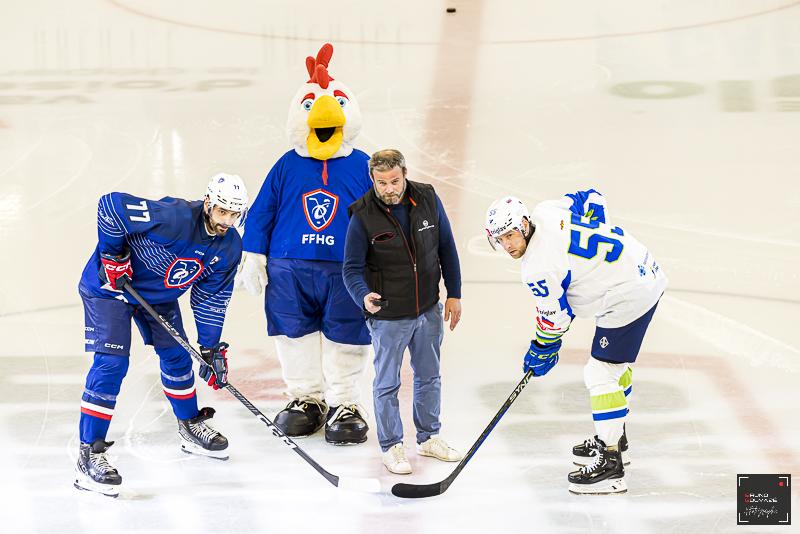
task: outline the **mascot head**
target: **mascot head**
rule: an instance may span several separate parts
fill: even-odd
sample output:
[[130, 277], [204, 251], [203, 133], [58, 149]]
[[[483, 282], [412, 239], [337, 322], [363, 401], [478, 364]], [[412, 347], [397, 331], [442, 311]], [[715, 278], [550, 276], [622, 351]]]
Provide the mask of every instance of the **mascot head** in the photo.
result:
[[360, 131], [362, 124], [362, 119], [358, 103], [353, 92], [341, 82], [333, 79], [327, 69], [333, 53], [333, 46], [326, 42], [315, 57], [306, 57], [306, 67], [310, 78], [297, 92], [290, 104], [287, 127], [289, 139], [300, 156], [321, 160], [349, 156], [353, 149], [353, 142]]

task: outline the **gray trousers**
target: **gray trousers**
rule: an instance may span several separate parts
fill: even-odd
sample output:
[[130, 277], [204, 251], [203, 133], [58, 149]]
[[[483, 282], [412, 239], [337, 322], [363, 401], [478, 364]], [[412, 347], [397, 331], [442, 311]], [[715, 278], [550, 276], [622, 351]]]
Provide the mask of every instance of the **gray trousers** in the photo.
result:
[[368, 319], [367, 323], [371, 334], [375, 357], [375, 376], [373, 388], [375, 415], [380, 446], [384, 452], [394, 445], [403, 441], [403, 427], [399, 411], [398, 392], [400, 388], [400, 371], [405, 348], [409, 349], [411, 366], [414, 373], [413, 392], [413, 418], [416, 429], [416, 440], [418, 444], [439, 433], [441, 400], [440, 349], [444, 332], [441, 302], [437, 304], [415, 319], [394, 320]]

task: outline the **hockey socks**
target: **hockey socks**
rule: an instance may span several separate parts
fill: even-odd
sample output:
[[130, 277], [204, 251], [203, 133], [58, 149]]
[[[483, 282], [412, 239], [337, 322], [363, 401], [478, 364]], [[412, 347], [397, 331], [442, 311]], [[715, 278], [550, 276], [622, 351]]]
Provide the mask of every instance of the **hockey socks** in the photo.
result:
[[180, 420], [187, 420], [195, 417], [199, 414], [191, 358], [182, 347], [176, 346], [167, 349], [161, 348], [155, 349], [160, 358], [161, 372], [161, 379], [164, 393], [171, 405], [175, 416]]
[[79, 431], [79, 436], [82, 443], [93, 443], [98, 440], [104, 440], [107, 434], [110, 423], [113, 416], [116, 403], [122, 381], [128, 369], [129, 361], [128, 357], [95, 352], [93, 364], [87, 376], [85, 389], [81, 401]]

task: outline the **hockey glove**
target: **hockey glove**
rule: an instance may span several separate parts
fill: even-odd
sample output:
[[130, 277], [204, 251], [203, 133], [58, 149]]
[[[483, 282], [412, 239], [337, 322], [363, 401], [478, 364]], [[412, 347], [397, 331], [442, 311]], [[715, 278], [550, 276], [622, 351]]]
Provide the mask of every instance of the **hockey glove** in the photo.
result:
[[558, 353], [562, 343], [560, 339], [553, 344], [542, 345], [535, 341], [532, 341], [529, 349], [524, 358], [523, 370], [527, 373], [529, 370], [533, 370], [533, 375], [537, 377], [546, 375], [558, 362]]
[[199, 369], [199, 374], [205, 382], [216, 390], [227, 386], [228, 368], [227, 357], [226, 355], [229, 344], [221, 341], [210, 348], [200, 346], [200, 353], [203, 359], [206, 363], [201, 365]]
[[104, 283], [104, 287], [113, 291], [122, 291], [118, 286], [118, 280], [125, 276], [130, 282], [132, 278], [132, 270], [129, 251], [124, 251], [122, 255], [116, 256], [104, 253], [100, 253], [101, 268], [98, 274], [100, 278]]

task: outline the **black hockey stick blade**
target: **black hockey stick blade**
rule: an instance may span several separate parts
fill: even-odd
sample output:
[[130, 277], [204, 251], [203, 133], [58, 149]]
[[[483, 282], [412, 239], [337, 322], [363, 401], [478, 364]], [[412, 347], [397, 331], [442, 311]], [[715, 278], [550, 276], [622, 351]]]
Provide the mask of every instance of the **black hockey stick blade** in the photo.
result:
[[394, 485], [391, 489], [392, 494], [398, 497], [405, 498], [426, 498], [441, 495], [446, 490], [449, 485], [445, 481], [435, 483], [416, 485], [415, 484], [399, 483]]
[[532, 376], [532, 371], [529, 370], [515, 388], [498, 412], [451, 474], [445, 479], [440, 482], [429, 484], [417, 484], [397, 483], [391, 489], [391, 493], [397, 497], [406, 498], [426, 498], [440, 495], [445, 492], [488, 437], [491, 432], [525, 387]]
[[[381, 491], [380, 482], [374, 478], [339, 477], [327, 471], [294, 442], [290, 437], [286, 435], [242, 394], [232, 384], [228, 383], [220, 389], [225, 389], [238, 400], [255, 416], [265, 424], [272, 434], [302, 458], [331, 484], [338, 488], [376, 493]], [[123, 277], [118, 280], [119, 287], [127, 292], [169, 333], [171, 337], [187, 351], [191, 357], [201, 364], [205, 363], [201, 356], [188, 341], [184, 339], [173, 325], [163, 317], [148, 303], [142, 297], [132, 286], [129, 277]]]

